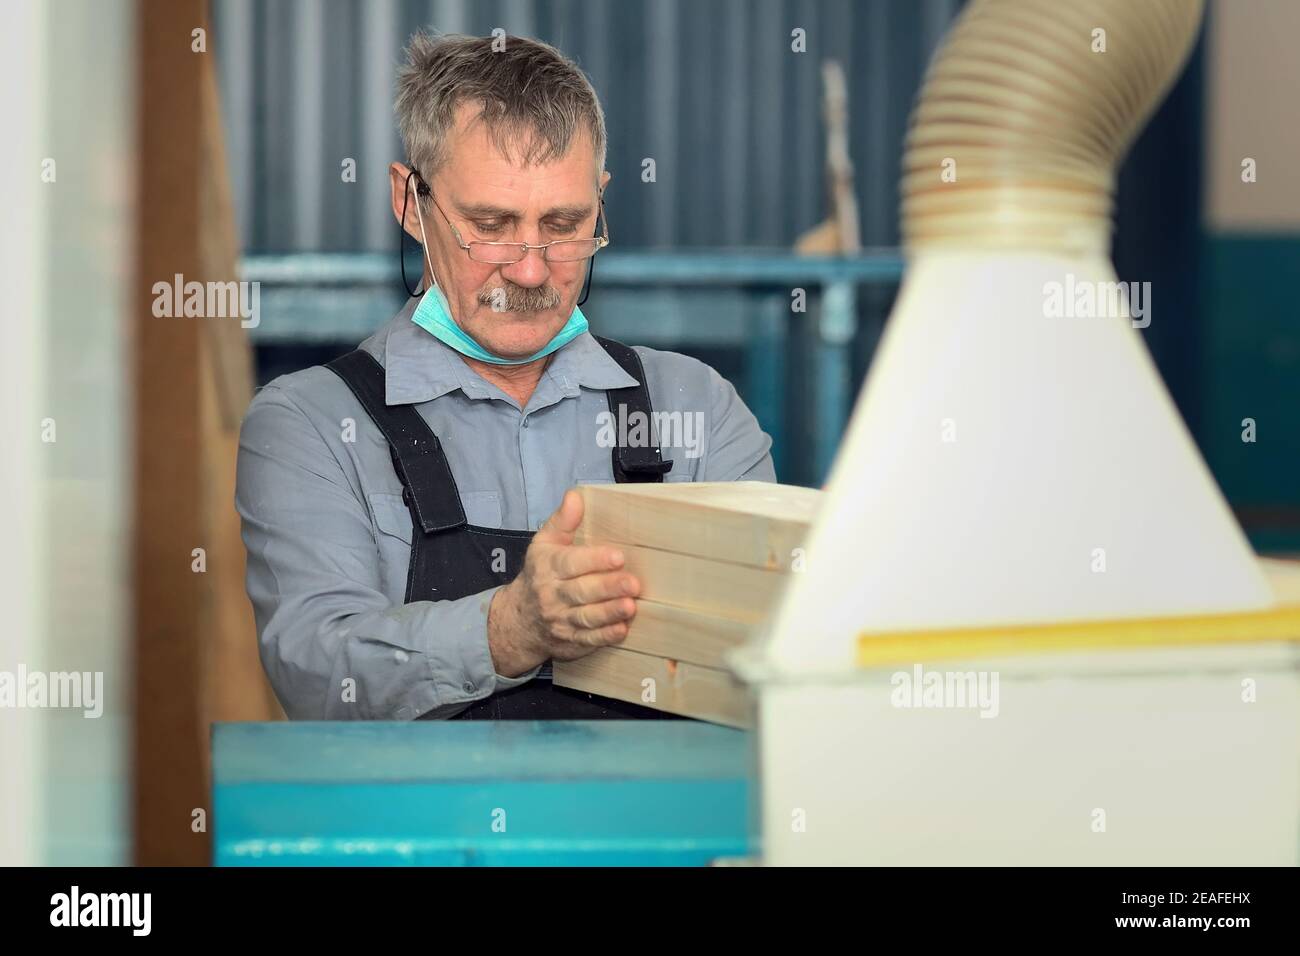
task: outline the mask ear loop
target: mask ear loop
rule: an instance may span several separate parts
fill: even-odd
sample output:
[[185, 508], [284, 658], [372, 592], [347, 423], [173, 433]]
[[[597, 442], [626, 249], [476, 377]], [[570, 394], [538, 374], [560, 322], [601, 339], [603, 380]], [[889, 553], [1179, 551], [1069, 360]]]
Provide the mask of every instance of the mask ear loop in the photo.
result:
[[[413, 292], [408, 282], [405, 269], [404, 240], [406, 235], [405, 222], [410, 193], [410, 182], [412, 177], [419, 175], [417, 170], [412, 167], [406, 179], [405, 184], [402, 218], [399, 228], [399, 260], [404, 290], [412, 297], [420, 294], [419, 285]], [[425, 232], [419, 200], [419, 190], [423, 189], [428, 193], [428, 188], [421, 179], [417, 186], [417, 201], [415, 206], [420, 226], [422, 244], [421, 248], [432, 277], [433, 271], [427, 248], [427, 236]]]

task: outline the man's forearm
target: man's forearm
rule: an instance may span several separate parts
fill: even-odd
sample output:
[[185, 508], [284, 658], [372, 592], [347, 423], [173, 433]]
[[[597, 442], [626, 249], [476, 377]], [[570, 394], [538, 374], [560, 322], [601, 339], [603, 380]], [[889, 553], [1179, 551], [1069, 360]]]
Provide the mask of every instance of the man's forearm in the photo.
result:
[[453, 601], [419, 602], [350, 614], [330, 613], [320, 600], [282, 603], [263, 628], [264, 659], [274, 690], [291, 719], [363, 719], [407, 720], [428, 714], [450, 716], [466, 705], [497, 691], [499, 682], [486, 637], [486, 619], [493, 592], [485, 592]]

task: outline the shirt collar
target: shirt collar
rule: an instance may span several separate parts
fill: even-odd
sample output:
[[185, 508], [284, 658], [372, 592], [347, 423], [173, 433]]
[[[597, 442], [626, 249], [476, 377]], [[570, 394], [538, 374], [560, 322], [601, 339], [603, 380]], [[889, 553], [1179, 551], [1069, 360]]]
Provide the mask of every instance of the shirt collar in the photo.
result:
[[[413, 296], [388, 325], [386, 340], [374, 351], [382, 351], [385, 370], [385, 400], [388, 405], [415, 404], [432, 400], [459, 388], [471, 399], [497, 397], [500, 391], [482, 379], [467, 365], [460, 354], [411, 320], [420, 298]], [[637, 383], [587, 331], [553, 353], [538, 388], [548, 382], [565, 396], [577, 396], [580, 387], [601, 390], [631, 386]]]

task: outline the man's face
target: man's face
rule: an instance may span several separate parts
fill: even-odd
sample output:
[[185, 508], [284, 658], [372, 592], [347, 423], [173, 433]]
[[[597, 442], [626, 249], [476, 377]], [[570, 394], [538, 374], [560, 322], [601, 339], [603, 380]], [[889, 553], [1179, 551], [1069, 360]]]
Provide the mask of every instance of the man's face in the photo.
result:
[[[528, 167], [518, 166], [526, 144], [515, 147], [509, 160], [498, 151], [481, 122], [473, 122], [478, 107], [466, 103], [458, 109], [456, 126], [447, 146], [447, 160], [428, 180], [435, 200], [447, 219], [426, 199], [423, 208], [423, 227], [431, 263], [458, 325], [488, 351], [507, 358], [523, 358], [541, 349], [567, 323], [581, 291], [589, 261], [547, 262], [539, 250], [530, 250], [522, 260], [507, 265], [472, 261], [446, 223], [449, 218], [467, 244], [476, 240], [537, 243], [593, 236], [597, 220], [599, 191], [609, 179], [609, 173], [599, 176], [590, 136], [584, 131], [573, 140], [566, 155], [550, 163]], [[419, 222], [414, 212], [415, 184], [412, 179], [406, 227], [419, 240]], [[395, 200], [403, 191], [394, 184]], [[394, 163], [394, 180], [402, 168]]]

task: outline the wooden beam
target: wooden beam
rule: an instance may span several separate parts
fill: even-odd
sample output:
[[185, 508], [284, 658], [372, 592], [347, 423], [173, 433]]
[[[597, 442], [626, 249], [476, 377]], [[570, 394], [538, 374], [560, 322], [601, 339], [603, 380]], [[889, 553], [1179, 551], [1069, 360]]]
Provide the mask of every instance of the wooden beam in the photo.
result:
[[200, 56], [191, 51], [191, 30], [206, 24], [202, 0], [141, 0], [139, 7], [139, 164], [134, 368], [135, 398], [134, 572], [133, 603], [135, 648], [134, 808], [135, 862], [140, 865], [201, 865], [210, 858], [208, 834], [191, 832], [192, 810], [207, 807], [203, 767], [203, 735], [197, 703], [200, 687], [200, 637], [197, 626], [203, 603], [191, 566], [191, 551], [203, 544], [201, 450], [199, 431], [200, 320], [153, 316], [153, 283], [200, 274], [199, 230]]
[[[213, 47], [206, 0], [141, 0], [140, 9], [138, 272], [134, 326], [135, 391], [134, 614], [136, 689], [134, 788], [135, 859], [140, 865], [204, 864], [211, 858], [208, 833], [194, 828], [195, 810], [203, 810], [210, 826], [208, 744], [212, 720], [269, 720], [282, 716], [258, 661], [254, 621], [244, 589], [245, 557], [233, 504], [238, 428], [252, 391], [252, 355], [240, 315], [155, 317], [153, 287], [157, 282], [233, 282], [237, 277], [238, 246], [220, 122]], [[193, 50], [193, 30], [207, 30], [203, 51]]]

